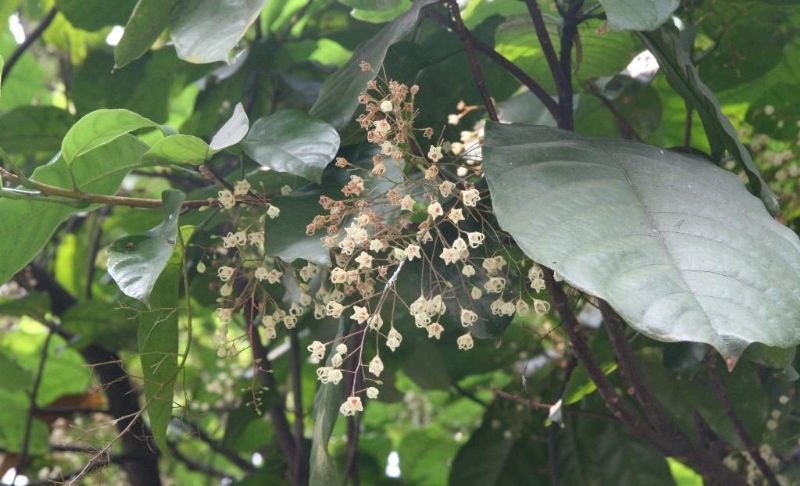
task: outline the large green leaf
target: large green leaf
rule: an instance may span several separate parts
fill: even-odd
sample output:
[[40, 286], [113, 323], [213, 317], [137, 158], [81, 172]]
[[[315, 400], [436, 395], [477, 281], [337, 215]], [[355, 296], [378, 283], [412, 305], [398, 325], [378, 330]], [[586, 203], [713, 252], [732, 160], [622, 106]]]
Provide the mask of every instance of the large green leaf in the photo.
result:
[[[138, 344], [144, 382], [144, 389], [151, 430], [158, 446], [164, 451], [168, 450], [165, 437], [172, 413], [174, 389], [178, 371], [179, 323], [179, 290], [182, 272], [183, 258], [182, 248], [176, 248], [168, 257], [168, 264], [156, 282], [149, 309], [143, 309], [139, 315]], [[165, 192], [165, 201], [176, 197]], [[164, 223], [171, 224], [171, 220]]]
[[608, 20], [608, 29], [613, 30], [626, 30], [647, 31], [656, 29], [668, 19], [680, 4], [679, 0], [599, 0], [606, 12]]
[[122, 109], [100, 109], [89, 114], [80, 119], [67, 133], [62, 142], [61, 153], [67, 165], [71, 165], [75, 159], [126, 134], [139, 129], [151, 127], [160, 127], [150, 120], [128, 110]]
[[128, 21], [123, 36], [114, 51], [115, 65], [120, 68], [143, 55], [158, 38], [167, 25], [180, 0], [139, 0]]
[[564, 131], [541, 127], [491, 124], [487, 130], [484, 164], [498, 220], [531, 258], [558, 271], [574, 286], [608, 301], [633, 328], [661, 341], [691, 341], [709, 343], [734, 362], [750, 343], [757, 342], [776, 347], [792, 347], [800, 341], [800, 242], [795, 234], [772, 219], [759, 201], [748, 194], [737, 177], [701, 159], [692, 159], [659, 148], [623, 141], [586, 139]]
[[302, 112], [292, 110], [279, 112], [267, 117], [256, 120], [241, 145], [246, 154], [260, 164], [273, 170], [298, 175], [315, 182], [320, 182], [324, 168], [334, 157], [339, 147], [340, 139], [336, 129], [327, 123], [314, 118]]
[[61, 141], [74, 121], [74, 117], [67, 111], [51, 106], [21, 106], [0, 115], [0, 145], [8, 154], [19, 153], [31, 154], [38, 152], [47, 152], [49, 156], [60, 148]]
[[[311, 115], [327, 121], [336, 127], [341, 128], [349, 122], [358, 105], [357, 100], [359, 93], [366, 89], [366, 84], [376, 76], [390, 46], [397, 42], [407, 34], [418, 22], [422, 8], [439, 0], [420, 0], [413, 3], [412, 8], [385, 27], [380, 32], [354, 52], [349, 62], [342, 68], [326, 79], [321, 89], [319, 96], [310, 111]], [[371, 71], [362, 71], [360, 64], [363, 60], [373, 66]]]
[[108, 264], [108, 271], [123, 293], [144, 303], [148, 303], [157, 281], [169, 262], [176, 246], [179, 214], [185, 197], [181, 191], [169, 190], [162, 193], [163, 219], [161, 223], [144, 234], [127, 236], [114, 242], [109, 249]]
[[227, 0], [223, 2], [216, 0], [180, 0], [178, 11], [170, 23], [171, 37], [180, 58], [193, 63], [208, 63], [228, 60], [230, 52], [236, 45], [259, 14], [264, 5], [265, 0]]
[[157, 140], [143, 156], [145, 160], [154, 162], [184, 164], [202, 164], [207, 158], [209, 154], [209, 145], [201, 139], [190, 135], [176, 134]]
[[779, 210], [777, 199], [761, 176], [748, 151], [740, 141], [734, 128], [730, 121], [722, 112], [717, 98], [700, 78], [695, 67], [676, 30], [666, 26], [654, 32], [640, 33], [640, 37], [657, 59], [660, 67], [665, 73], [670, 84], [700, 116], [712, 149], [712, 159], [720, 162], [726, 150], [741, 164], [748, 177], [751, 191], [760, 197], [771, 213], [776, 214]]
[[[0, 225], [6, 233], [15, 237], [0, 239], [0, 282], [5, 282], [15, 273], [34, 258], [51, 237], [59, 225], [71, 215], [82, 209], [53, 203], [37, 201], [0, 199]], [[114, 194], [127, 173], [140, 164], [140, 158], [148, 146], [131, 136], [123, 136], [78, 158], [73, 168], [75, 179], [83, 190], [94, 193], [107, 194]], [[72, 186], [67, 165], [62, 157], [57, 157], [47, 165], [37, 168], [31, 176], [34, 180], [68, 189]]]

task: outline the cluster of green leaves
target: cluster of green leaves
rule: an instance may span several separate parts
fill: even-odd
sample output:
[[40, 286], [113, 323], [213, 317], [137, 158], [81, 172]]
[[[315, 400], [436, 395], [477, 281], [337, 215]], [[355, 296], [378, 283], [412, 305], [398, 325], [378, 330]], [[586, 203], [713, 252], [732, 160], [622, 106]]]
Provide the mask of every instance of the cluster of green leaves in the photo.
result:
[[[436, 0], [179, 0], [157, 1], [19, 0], [0, 5], [0, 19], [15, 13], [33, 25], [52, 7], [58, 11], [39, 43], [23, 53], [3, 83], [0, 99], [0, 148], [32, 181], [0, 192], [0, 282], [6, 282], [31, 262], [53, 274], [55, 285], [77, 298], [69, 309], [57, 309], [49, 293], [32, 291], [0, 297], [0, 315], [10, 318], [0, 349], [0, 450], [31, 455], [34, 466], [61, 465], [47, 444], [51, 423], [38, 416], [25, 425], [42, 352], [48, 357], [34, 401], [42, 407], [89, 395], [91, 378], [79, 351], [94, 344], [119, 352], [135, 376], [142, 376], [148, 423], [162, 452], [162, 472], [181, 484], [199, 484], [205, 475], [186, 456], [244, 485], [284, 482], [288, 465], [279, 456], [277, 424], [256, 413], [252, 394], [258, 394], [263, 409], [281, 408], [292, 389], [289, 356], [279, 345], [270, 349], [275, 387], [257, 390], [249, 351], [223, 360], [216, 355], [213, 277], [193, 270], [204, 248], [231, 225], [220, 212], [181, 211], [184, 201], [213, 198], [218, 188], [196, 173], [200, 163], [219, 167], [227, 183], [243, 178], [271, 194], [282, 215], [267, 226], [266, 252], [287, 262], [331, 263], [318, 238], [305, 236], [305, 226], [319, 211], [319, 195], [336, 196], [343, 176], [328, 164], [338, 154], [359, 165], [371, 156], [353, 119], [359, 94], [375, 73], [360, 70], [362, 60], [384, 68], [393, 79], [419, 86], [420, 126], [442, 127], [458, 101], [479, 105], [483, 100], [470, 76], [468, 54], [458, 37], [426, 14], [447, 12]], [[696, 414], [737, 451], [745, 450], [734, 423], [708, 394], [707, 344], [738, 365], [722, 379], [750, 436], [788, 458], [797, 444], [795, 347], [800, 339], [800, 261], [797, 145], [800, 96], [794, 87], [800, 56], [800, 8], [790, 0], [704, 0], [700, 2], [604, 0], [583, 10], [606, 15], [580, 24], [573, 79], [576, 135], [555, 129], [555, 118], [508, 72], [484, 56], [478, 59], [485, 83], [497, 103], [501, 122], [487, 124], [483, 167], [499, 225], [517, 241], [508, 251], [555, 269], [573, 287], [607, 301], [641, 336], [632, 345], [656, 394], [685, 433], [694, 437]], [[565, 373], [566, 351], [552, 320], [517, 318], [512, 322], [491, 322], [479, 331], [484, 340], [469, 354], [455, 350], [455, 334], [446, 334], [439, 345], [409, 332], [398, 352], [388, 358], [380, 402], [371, 402], [360, 421], [361, 437], [354, 452], [343, 438], [348, 425], [337, 417], [342, 388], [318, 384], [311, 365], [301, 368], [302, 416], [288, 415], [307, 424], [312, 484], [336, 484], [354, 458], [364, 484], [550, 484], [555, 475], [564, 484], [698, 484], [699, 478], [676, 461], [663, 457], [612, 421], [584, 369]], [[523, 1], [472, 0], [462, 9], [466, 27], [556, 96], [556, 88]], [[65, 191], [163, 201], [160, 211], [116, 206], [107, 212], [97, 201], [39, 196], [36, 184]], [[610, 344], [586, 305], [583, 315], [593, 354], [614, 386], [622, 386]], [[299, 347], [348, 332], [345, 323], [302, 320]], [[658, 59], [659, 73], [636, 73], [628, 64], [646, 48]], [[485, 116], [478, 109], [441, 133], [450, 141]], [[417, 276], [410, 264], [397, 290], [413, 301]], [[554, 6], [544, 18], [558, 52], [561, 23]], [[180, 427], [173, 415], [196, 422], [218, 448]], [[246, 462], [257, 453], [267, 461], [245, 469], [217, 450], [222, 447]], [[17, 46], [9, 34], [0, 34], [0, 55], [8, 59]], [[36, 323], [59, 326], [71, 339], [56, 336], [43, 351], [47, 328]], [[794, 465], [783, 462], [780, 473], [794, 482], [800, 473]], [[105, 42], [113, 26], [125, 26], [117, 46]], [[536, 406], [563, 401], [560, 417]], [[498, 396], [493, 390], [522, 396], [518, 403]], [[397, 453], [400, 473], [385, 467]], [[789, 229], [771, 218], [781, 211]]]

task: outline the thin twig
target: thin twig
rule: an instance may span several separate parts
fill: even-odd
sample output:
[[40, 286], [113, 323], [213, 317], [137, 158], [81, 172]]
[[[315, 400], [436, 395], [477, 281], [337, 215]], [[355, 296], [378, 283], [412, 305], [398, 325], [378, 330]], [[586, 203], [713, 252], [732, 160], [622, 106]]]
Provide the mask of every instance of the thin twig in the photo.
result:
[[178, 419], [188, 428], [191, 435], [207, 445], [210, 449], [224, 457], [243, 471], [248, 472], [252, 472], [256, 469], [250, 462], [240, 457], [238, 453], [222, 446], [220, 443], [213, 439], [198, 425], [184, 417]]
[[757, 466], [770, 486], [779, 486], [780, 484], [774, 473], [761, 455], [755, 443], [741, 420], [738, 416], [723, 384], [716, 371], [716, 356], [711, 356], [706, 361], [708, 374], [711, 386], [724, 410], [731, 422], [737, 435], [745, 446], [751, 458]]
[[464, 46], [472, 74], [490, 119], [493, 121], [498, 121], [498, 117], [496, 107], [487, 87], [480, 65], [476, 55], [474, 44], [467, 28], [464, 23], [460, 12], [460, 8], [456, 0], [447, 0], [455, 25], [455, 29], [458, 34], [461, 41]]
[[43, 18], [34, 30], [29, 33], [23, 41], [6, 60], [2, 70], [2, 79], [0, 79], [0, 83], [3, 84], [7, 81], [9, 75], [16, 64], [29, 47], [39, 39], [52, 22], [58, 11], [56, 7], [52, 7]]

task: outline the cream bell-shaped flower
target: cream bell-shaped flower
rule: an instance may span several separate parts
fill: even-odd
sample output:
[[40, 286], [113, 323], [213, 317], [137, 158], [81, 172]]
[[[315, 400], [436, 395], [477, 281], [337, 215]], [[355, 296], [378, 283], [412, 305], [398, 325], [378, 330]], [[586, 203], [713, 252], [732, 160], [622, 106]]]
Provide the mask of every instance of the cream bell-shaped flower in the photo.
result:
[[453, 224], [458, 225], [458, 223], [465, 220], [465, 218], [463, 214], [463, 210], [460, 208], [452, 208], [448, 213], [448, 218]]
[[447, 180], [440, 183], [438, 187], [440, 194], [444, 197], [449, 197], [452, 193], [453, 189], [457, 186], [452, 182]]
[[368, 269], [372, 268], [373, 257], [366, 252], [362, 251], [355, 260], [359, 265], [359, 269]]
[[482, 245], [485, 239], [485, 235], [480, 232], [469, 232], [467, 235], [470, 248], [477, 248]]
[[534, 299], [533, 304], [534, 310], [537, 315], [545, 315], [550, 310], [550, 306], [549, 302], [542, 300], [538, 299]]
[[363, 407], [362, 402], [360, 397], [354, 396], [350, 396], [340, 407], [340, 413], [345, 416], [353, 416], [357, 412], [363, 411]]
[[367, 397], [370, 399], [377, 399], [379, 395], [379, 391], [378, 388], [374, 387], [368, 387], [366, 390]]
[[463, 275], [467, 277], [471, 277], [475, 275], [475, 268], [471, 264], [468, 264], [464, 265], [461, 271], [462, 275]]
[[250, 183], [245, 179], [234, 182], [234, 195], [239, 196], [244, 196], [248, 194], [251, 188]]
[[458, 349], [463, 350], [468, 350], [474, 348], [474, 343], [473, 338], [470, 333], [462, 335], [457, 338], [457, 343]]
[[341, 355], [346, 355], [348, 350], [348, 349], [346, 345], [347, 344], [341, 343], [337, 345], [335, 349], [336, 353], [340, 354]]
[[271, 219], [275, 219], [279, 217], [280, 213], [280, 209], [276, 206], [269, 204], [269, 205], [266, 212], [267, 216]]
[[306, 349], [311, 353], [311, 359], [317, 361], [317, 362], [323, 359], [326, 351], [326, 346], [322, 342], [314, 340]]
[[218, 197], [217, 199], [220, 205], [225, 209], [229, 209], [233, 208], [236, 204], [236, 200], [234, 195], [231, 191], [227, 190], [223, 190], [218, 192]]
[[402, 336], [395, 328], [391, 328], [387, 336], [386, 346], [390, 348], [390, 350], [394, 352], [398, 348], [402, 342]]
[[415, 203], [414, 199], [409, 195], [405, 195], [401, 200], [400, 203], [400, 207], [402, 211], [413, 211], [413, 207]]
[[368, 325], [370, 329], [377, 331], [383, 326], [384, 322], [380, 314], [376, 314], [372, 315], [368, 320]]
[[443, 215], [443, 210], [441, 205], [438, 201], [434, 201], [428, 205], [427, 212], [434, 220]]
[[427, 326], [426, 329], [428, 333], [428, 338], [434, 338], [439, 340], [444, 329], [440, 323], [436, 322], [437, 323], [432, 323]]
[[360, 324], [363, 324], [369, 317], [369, 313], [366, 307], [354, 305], [353, 308], [353, 313], [350, 318], [354, 320]]
[[462, 308], [460, 312], [460, 321], [463, 327], [467, 327], [471, 326], [476, 323], [478, 319], [478, 315], [474, 311], [467, 309]]
[[336, 318], [340, 317], [344, 309], [343, 305], [333, 300], [328, 302], [325, 306], [325, 315]]
[[382, 361], [379, 356], [374, 356], [368, 365], [368, 372], [377, 377], [382, 373], [384, 369], [384, 365]]
[[269, 272], [265, 267], [261, 266], [260, 266], [255, 270], [254, 274], [255, 278], [259, 281], [267, 280]]
[[462, 190], [461, 193], [463, 204], [468, 207], [475, 207], [480, 200], [480, 192], [476, 189], [469, 189], [467, 190]]
[[235, 273], [235, 269], [231, 267], [227, 266], [220, 266], [217, 271], [218, 277], [221, 281], [226, 282], [230, 280]]
[[443, 158], [442, 150], [442, 146], [430, 146], [427, 156], [433, 163], [437, 162]]
[[421, 249], [418, 245], [410, 244], [404, 250], [406, 257], [409, 261], [413, 261], [414, 258], [421, 258]]

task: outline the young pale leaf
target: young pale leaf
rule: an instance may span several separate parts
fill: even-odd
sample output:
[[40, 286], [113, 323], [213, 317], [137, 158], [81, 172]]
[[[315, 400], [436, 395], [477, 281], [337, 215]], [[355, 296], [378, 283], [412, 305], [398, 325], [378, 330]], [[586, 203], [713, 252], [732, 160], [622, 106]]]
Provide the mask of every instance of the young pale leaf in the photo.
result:
[[260, 164], [278, 172], [285, 172], [300, 176], [317, 183], [321, 181], [323, 170], [336, 154], [340, 144], [340, 138], [334, 127], [302, 112], [291, 110], [287, 110], [256, 120], [241, 145], [245, 153]]
[[[357, 99], [359, 94], [365, 90], [366, 84], [376, 76], [383, 62], [389, 47], [400, 40], [417, 24], [422, 9], [439, 0], [419, 0], [404, 14], [385, 27], [372, 38], [355, 51], [347, 64], [331, 76], [326, 79], [322, 87], [318, 98], [310, 110], [310, 114], [327, 121], [336, 127], [341, 128], [349, 122], [358, 105]], [[363, 61], [371, 65], [371, 70], [363, 72], [359, 64]]]
[[[144, 389], [151, 429], [156, 443], [162, 451], [168, 451], [165, 436], [172, 414], [174, 387], [178, 372], [179, 321], [178, 317], [179, 293], [183, 261], [181, 248], [175, 248], [173, 243], [167, 257], [166, 266], [155, 284], [150, 309], [144, 310], [140, 313], [137, 337], [144, 383]], [[176, 191], [165, 191], [164, 198], [166, 203], [168, 199], [178, 198], [174, 194], [166, 195], [171, 192], [179, 194], [182, 202], [182, 195]], [[177, 215], [173, 219], [177, 224]]]
[[127, 23], [123, 36], [114, 50], [114, 56], [116, 67], [121, 68], [144, 54], [158, 38], [165, 28], [180, 0], [139, 0], [134, 9]]
[[179, 57], [188, 62], [201, 64], [228, 60], [230, 51], [234, 48], [261, 11], [266, 0], [228, 0], [224, 2], [217, 0], [181, 0], [178, 12], [173, 18], [170, 24], [170, 33]]
[[201, 139], [194, 136], [182, 134], [176, 134], [157, 140], [144, 155], [142, 158], [149, 162], [160, 162], [180, 164], [201, 164], [207, 159], [209, 152], [209, 146]]
[[[48, 202], [4, 199], [0, 197], [0, 226], [6, 234], [14, 235], [14, 238], [0, 238], [0, 282], [5, 282], [35, 257], [45, 244], [49, 241], [57, 227], [72, 214], [87, 210]], [[139, 166], [141, 157], [148, 146], [131, 136], [123, 136], [80, 157], [72, 169], [75, 179], [83, 190], [94, 193], [110, 195], [116, 193], [123, 179], [131, 169]], [[58, 157], [46, 165], [37, 168], [31, 176], [33, 180], [67, 189], [71, 187], [69, 169], [63, 157]]]
[[216, 133], [211, 140], [210, 147], [215, 152], [221, 150], [238, 143], [244, 138], [248, 131], [249, 127], [249, 119], [241, 103], [237, 103], [231, 116], [221, 128]]
[[108, 271], [123, 293], [142, 302], [147, 304], [157, 281], [167, 265], [176, 245], [179, 214], [185, 196], [181, 191], [167, 190], [162, 194], [163, 208], [163, 221], [145, 234], [127, 236], [116, 241], [109, 247]]
[[80, 119], [66, 134], [61, 144], [61, 153], [67, 165], [71, 165], [75, 159], [88, 152], [135, 130], [149, 127], [160, 128], [158, 124], [129, 110], [121, 109], [100, 109], [88, 114]]
[[708, 343], [721, 352], [731, 367], [749, 344], [757, 342], [776, 347], [790, 347], [800, 343], [800, 242], [794, 233], [772, 219], [758, 200], [749, 195], [737, 177], [712, 164], [650, 146], [618, 140], [592, 140], [555, 129], [531, 126], [491, 124], [488, 128], [483, 161], [499, 223], [531, 258], [560, 272], [571, 285], [606, 300], [633, 328], [660, 341], [690, 341]]
[[668, 20], [680, 4], [679, 0], [599, 0], [606, 12], [609, 30], [623, 30], [646, 31], [654, 30]]
[[774, 215], [780, 211], [777, 198], [763, 179], [750, 154], [739, 139], [736, 130], [728, 119], [722, 112], [717, 98], [700, 78], [696, 69], [675, 28], [670, 26], [665, 26], [654, 32], [640, 32], [639, 36], [658, 61], [659, 66], [663, 69], [671, 86], [696, 110], [700, 116], [711, 147], [713, 160], [720, 161], [726, 150], [739, 162], [747, 175], [751, 191], [762, 199], [767, 208]]

